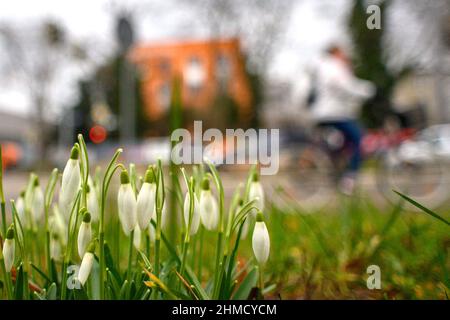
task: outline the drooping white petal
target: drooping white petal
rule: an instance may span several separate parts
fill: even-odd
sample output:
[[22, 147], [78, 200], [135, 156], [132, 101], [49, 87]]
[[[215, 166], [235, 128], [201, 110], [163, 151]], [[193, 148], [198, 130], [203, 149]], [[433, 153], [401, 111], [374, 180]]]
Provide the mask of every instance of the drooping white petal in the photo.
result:
[[248, 232], [250, 228], [251, 220], [251, 216], [249, 215], [244, 222], [242, 227], [241, 238], [242, 239], [246, 239]]
[[100, 209], [99, 204], [99, 200], [98, 196], [97, 191], [93, 183], [91, 178], [89, 176], [88, 183], [89, 187], [89, 191], [87, 194], [87, 208], [91, 215], [92, 221], [98, 221], [99, 217]]
[[81, 176], [79, 164], [79, 160], [75, 159], [69, 159], [67, 162], [63, 172], [62, 179], [61, 188], [59, 197], [59, 201], [61, 208], [61, 210], [70, 212], [70, 205], [74, 200], [79, 189], [81, 181]]
[[148, 226], [151, 220], [155, 215], [155, 204], [156, 184], [150, 183], [145, 182], [142, 187], [138, 195], [137, 202], [137, 217], [139, 226], [141, 230], [145, 230]]
[[23, 197], [21, 195], [17, 200], [15, 204], [18, 215], [19, 218], [22, 224], [23, 225], [24, 225], [26, 220], [25, 209], [25, 201]]
[[78, 281], [83, 285], [85, 284], [90, 274], [93, 265], [94, 259], [94, 254], [90, 252], [86, 252], [83, 257], [80, 268], [78, 274]]
[[[190, 234], [190, 235], [194, 235], [198, 230], [200, 223], [200, 205], [198, 200], [194, 195], [194, 201], [193, 205], [194, 205], [191, 223]], [[184, 220], [186, 227], [187, 227], [189, 223], [189, 219], [190, 211], [189, 213], [190, 205], [190, 194], [191, 193], [187, 192], [185, 197], [184, 204]]]
[[[181, 220], [182, 218], [180, 214], [176, 214], [175, 216], [171, 216], [167, 211], [167, 207], [166, 203], [168, 202], [164, 202], [161, 215], [161, 227], [164, 232], [168, 232], [171, 225], [171, 224], [175, 224], [176, 226], [180, 226], [181, 224]], [[172, 222], [171, 218], [175, 218], [174, 222], [173, 220]]]
[[14, 239], [5, 239], [2, 252], [3, 254], [5, 267], [7, 272], [10, 272], [14, 263], [15, 251], [15, 244]]
[[217, 228], [219, 217], [218, 206], [217, 202], [215, 198], [212, 194], [210, 190], [202, 190], [200, 197], [200, 214], [201, 220], [206, 229], [213, 230]]
[[[255, 200], [255, 206], [262, 212], [264, 212], [264, 203], [265, 199], [263, 187], [259, 181], [252, 181], [250, 185], [248, 197], [250, 201]], [[253, 212], [256, 213], [256, 211]]]
[[257, 221], [253, 232], [252, 243], [253, 251], [256, 259], [260, 264], [264, 264], [268, 260], [270, 249], [270, 240], [268, 231], [265, 223], [261, 221]]
[[136, 225], [135, 230], [134, 228], [133, 240], [133, 244], [137, 250], [139, 250], [141, 245], [141, 230], [139, 226], [140, 225]]
[[[243, 222], [241, 234], [241, 239], [246, 239], [249, 230], [251, 225], [254, 221], [253, 215], [249, 214], [248, 214], [244, 222]], [[242, 208], [242, 206], [238, 206], [236, 210], [236, 214], [239, 213]], [[235, 231], [238, 232], [238, 229]]]
[[32, 216], [35, 223], [37, 223], [41, 222], [44, 216], [44, 195], [41, 187], [40, 186], [36, 186], [33, 190], [33, 197], [31, 209]]
[[119, 218], [121, 222], [124, 233], [129, 236], [131, 232], [135, 227], [137, 222], [137, 212], [136, 214], [137, 206], [136, 199], [130, 183], [125, 184], [121, 184], [118, 194], [118, 204]]
[[86, 251], [86, 249], [92, 238], [91, 224], [90, 222], [88, 223], [83, 221], [80, 226], [78, 234], [77, 242], [78, 252], [81, 259], [84, 255]]
[[52, 238], [50, 244], [50, 248], [51, 258], [56, 261], [59, 261], [61, 258], [61, 244], [59, 240], [55, 238]]
[[67, 225], [65, 219], [62, 215], [57, 204], [53, 204], [53, 214], [49, 219], [50, 230], [58, 235], [59, 239], [62, 239], [62, 243], [65, 244], [67, 232]]
[[151, 222], [148, 229], [149, 239], [150, 237], [150, 242], [153, 244], [155, 241], [155, 232], [156, 234], [155, 228]]

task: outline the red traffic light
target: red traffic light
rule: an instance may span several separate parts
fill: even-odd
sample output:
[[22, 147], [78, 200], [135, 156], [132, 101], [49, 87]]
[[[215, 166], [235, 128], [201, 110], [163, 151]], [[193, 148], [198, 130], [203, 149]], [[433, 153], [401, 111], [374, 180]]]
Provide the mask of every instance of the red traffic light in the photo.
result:
[[95, 144], [99, 144], [105, 141], [107, 137], [107, 133], [106, 129], [102, 126], [98, 125], [94, 125], [89, 131], [89, 137], [91, 141]]

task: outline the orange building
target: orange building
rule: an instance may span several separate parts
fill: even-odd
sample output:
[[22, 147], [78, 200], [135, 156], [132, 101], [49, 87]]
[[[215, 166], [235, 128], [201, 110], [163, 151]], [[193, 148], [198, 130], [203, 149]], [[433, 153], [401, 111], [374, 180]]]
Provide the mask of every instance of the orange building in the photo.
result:
[[199, 114], [204, 114], [210, 111], [215, 99], [221, 92], [232, 98], [237, 106], [239, 119], [244, 122], [250, 117], [252, 101], [250, 86], [246, 75], [244, 61], [238, 39], [228, 39], [226, 40], [211, 40], [139, 45], [133, 48], [130, 53], [130, 58], [138, 67], [141, 72], [143, 98], [149, 120], [154, 121], [162, 118], [166, 113], [170, 105], [171, 85], [176, 77], [182, 79], [182, 100], [184, 108], [193, 108]]

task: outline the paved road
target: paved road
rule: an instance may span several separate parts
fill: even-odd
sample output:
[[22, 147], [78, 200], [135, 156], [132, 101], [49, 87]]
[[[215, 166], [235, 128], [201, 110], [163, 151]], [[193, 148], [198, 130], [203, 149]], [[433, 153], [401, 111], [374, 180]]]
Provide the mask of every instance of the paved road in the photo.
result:
[[[276, 176], [263, 176], [261, 180], [267, 193], [269, 198], [273, 199], [280, 203], [284, 201], [291, 202], [296, 202], [303, 207], [321, 207], [334, 202], [338, 199], [336, 189], [333, 185], [321, 185], [321, 188], [312, 187], [290, 172], [286, 172], [280, 171]], [[16, 171], [10, 171], [5, 173], [4, 178], [4, 186], [6, 199], [16, 198], [26, 185], [29, 173]], [[364, 172], [359, 179], [359, 184], [360, 195], [368, 196], [377, 204], [381, 206], [388, 204], [379, 191], [375, 182], [376, 178], [374, 172]], [[237, 186], [241, 183], [244, 185], [247, 177], [247, 171], [233, 171], [223, 170], [221, 174], [226, 195], [230, 197]], [[38, 172], [42, 186], [46, 185], [49, 173]], [[450, 187], [449, 183], [446, 190]]]
[[[261, 180], [264, 185], [265, 189], [270, 197], [281, 197], [286, 200], [296, 201], [306, 206], [313, 205], [321, 205], [333, 199], [333, 190], [329, 188], [324, 192], [317, 194], [310, 195], [309, 190], [299, 187], [299, 182], [294, 180], [290, 174], [286, 172], [281, 172], [275, 176], [263, 176]], [[26, 186], [28, 177], [28, 173], [15, 171], [5, 172], [3, 184], [4, 186], [6, 199], [15, 199]], [[221, 175], [225, 189], [225, 193], [230, 197], [235, 188], [241, 183], [244, 187], [247, 175], [247, 171], [222, 171]], [[374, 195], [373, 176], [367, 175], [361, 181], [362, 189]], [[37, 172], [42, 186], [46, 185], [49, 173], [45, 172]]]

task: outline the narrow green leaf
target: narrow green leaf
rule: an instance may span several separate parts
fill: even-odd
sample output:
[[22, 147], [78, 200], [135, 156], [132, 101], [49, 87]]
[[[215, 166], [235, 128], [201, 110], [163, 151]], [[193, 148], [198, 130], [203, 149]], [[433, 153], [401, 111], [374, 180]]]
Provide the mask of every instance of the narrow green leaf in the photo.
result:
[[22, 300], [24, 295], [24, 289], [23, 291], [24, 285], [23, 267], [22, 264], [21, 264], [16, 271], [15, 293], [15, 300]]
[[419, 203], [405, 195], [397, 191], [393, 190], [393, 191], [406, 200], [429, 215], [433, 217], [450, 226], [450, 222], [433, 211], [425, 207]]
[[248, 299], [249, 296], [251, 291], [256, 285], [258, 279], [258, 275], [259, 269], [256, 267], [250, 271], [240, 285], [235, 293], [232, 298], [234, 300], [244, 300]]

